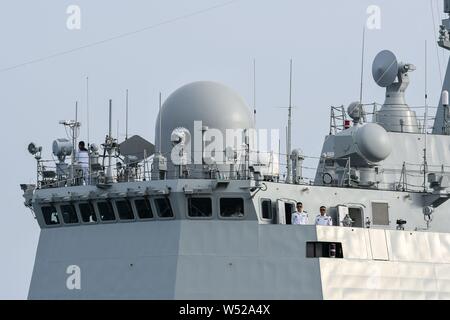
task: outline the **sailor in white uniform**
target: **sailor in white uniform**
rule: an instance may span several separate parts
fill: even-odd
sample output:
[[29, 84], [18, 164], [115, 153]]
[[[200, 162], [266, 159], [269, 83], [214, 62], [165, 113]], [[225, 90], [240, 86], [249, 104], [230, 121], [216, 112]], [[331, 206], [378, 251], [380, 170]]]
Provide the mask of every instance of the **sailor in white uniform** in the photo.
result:
[[326, 208], [325, 206], [321, 206], [320, 209], [320, 215], [317, 216], [315, 222], [316, 225], [328, 226], [332, 226], [333, 224], [332, 218], [330, 216], [326, 215]]
[[301, 202], [298, 202], [297, 205], [297, 211], [293, 212], [291, 218], [291, 224], [296, 225], [304, 225], [308, 224], [309, 217], [307, 212], [305, 211], [303, 211], [303, 206]]
[[79, 149], [76, 155], [76, 160], [79, 165], [80, 165], [83, 172], [83, 178], [87, 185], [88, 182], [89, 170], [89, 153], [87, 149], [86, 150], [84, 141], [80, 141], [79, 144]]

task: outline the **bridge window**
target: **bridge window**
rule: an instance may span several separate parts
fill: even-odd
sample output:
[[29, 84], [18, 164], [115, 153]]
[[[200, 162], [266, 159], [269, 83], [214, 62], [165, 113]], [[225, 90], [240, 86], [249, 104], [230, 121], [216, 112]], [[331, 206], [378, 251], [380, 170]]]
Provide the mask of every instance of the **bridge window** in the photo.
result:
[[75, 207], [74, 205], [69, 204], [65, 205], [60, 205], [62, 217], [65, 224], [72, 224], [77, 223], [79, 222]]
[[97, 206], [99, 211], [100, 217], [102, 221], [113, 221], [116, 219], [115, 217], [113, 208], [111, 202], [107, 201], [100, 201], [102, 202], [97, 202]]
[[170, 201], [168, 198], [158, 198], [154, 200], [155, 202], [156, 207], [158, 215], [161, 218], [171, 218], [174, 216]]
[[190, 217], [211, 217], [212, 215], [212, 199], [210, 198], [188, 198], [188, 213]]
[[138, 199], [136, 200], [135, 201], [135, 205], [137, 213], [140, 219], [149, 219], [153, 218], [153, 214], [152, 209], [150, 203], [148, 199]]
[[261, 206], [262, 216], [263, 219], [270, 219], [270, 221], [273, 217], [272, 208], [272, 203], [270, 199], [263, 199], [262, 202]]
[[85, 223], [93, 223], [97, 222], [97, 219], [93, 205], [90, 203], [80, 203], [79, 206], [79, 208], [82, 220]]
[[343, 258], [342, 243], [336, 242], [306, 242], [306, 257], [309, 258]]
[[154, 217], [150, 202], [148, 199], [138, 199], [136, 200], [135, 201], [135, 205], [137, 213], [140, 219], [150, 219]]
[[134, 218], [134, 216], [130, 201], [125, 199], [126, 200], [122, 200], [116, 201], [116, 205], [118, 212], [119, 218], [122, 220], [133, 220]]
[[41, 209], [45, 223], [48, 225], [56, 225], [60, 224], [60, 223], [57, 211], [55, 207], [53, 206], [42, 206]]
[[244, 216], [244, 200], [241, 198], [221, 198], [220, 201], [220, 214], [222, 217], [233, 218], [243, 218]]

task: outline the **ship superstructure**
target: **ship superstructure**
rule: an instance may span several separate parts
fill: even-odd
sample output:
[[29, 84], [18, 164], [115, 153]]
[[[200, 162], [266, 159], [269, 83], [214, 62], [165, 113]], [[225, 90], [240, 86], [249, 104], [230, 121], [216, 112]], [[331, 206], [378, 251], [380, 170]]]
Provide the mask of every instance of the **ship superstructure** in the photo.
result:
[[[29, 150], [37, 160], [37, 185], [22, 185], [26, 206], [32, 209], [41, 228], [41, 232], [29, 294], [29, 299], [120, 299], [124, 298], [153, 299], [450, 299], [450, 174], [449, 71], [446, 77], [432, 132], [428, 132], [427, 122], [420, 124], [416, 115], [406, 102], [406, 91], [415, 65], [399, 62], [392, 52], [384, 50], [375, 57], [372, 73], [375, 82], [386, 90], [385, 102], [381, 106], [352, 103], [347, 110], [332, 107], [329, 134], [325, 138], [314, 181], [307, 181], [303, 176], [304, 154], [298, 148], [283, 156], [276, 145], [261, 151], [260, 142], [268, 139], [256, 130], [251, 112], [242, 98], [226, 86], [212, 82], [195, 82], [178, 89], [162, 105], [156, 121], [155, 142], [151, 143], [136, 135], [120, 143], [112, 135], [111, 128], [102, 145], [89, 144], [89, 166], [86, 172], [76, 160], [76, 140], [58, 139], [53, 142], [53, 153], [58, 159], [57, 164], [41, 160], [42, 148], [30, 143]], [[298, 200], [310, 211], [308, 225], [289, 225]], [[333, 226], [314, 226], [315, 211], [324, 204], [334, 222]], [[440, 46], [450, 49], [448, 18], [441, 29]], [[80, 124], [76, 120], [62, 122], [75, 136]], [[280, 168], [285, 156], [288, 173], [283, 177]], [[450, 1], [445, 1], [445, 12], [450, 14]]]

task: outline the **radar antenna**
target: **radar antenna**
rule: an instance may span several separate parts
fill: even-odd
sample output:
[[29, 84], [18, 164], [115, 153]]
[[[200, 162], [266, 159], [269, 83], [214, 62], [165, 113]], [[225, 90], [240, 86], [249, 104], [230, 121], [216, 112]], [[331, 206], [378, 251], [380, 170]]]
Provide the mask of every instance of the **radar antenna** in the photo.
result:
[[386, 88], [385, 101], [380, 111], [377, 112], [377, 123], [383, 126], [387, 131], [394, 132], [400, 132], [419, 133], [416, 115], [415, 112], [411, 111], [405, 100], [405, 92], [409, 84], [409, 72], [413, 71], [417, 68], [413, 64], [407, 63], [399, 63], [395, 55], [390, 50], [385, 50], [378, 53], [373, 62], [372, 69], [373, 80], [381, 87]]
[[384, 50], [379, 53], [375, 58], [372, 68], [372, 74], [375, 81], [380, 87], [388, 87], [393, 84], [398, 74], [398, 62], [396, 56], [392, 52], [388, 50]]
[[78, 101], [76, 101], [75, 106], [75, 120], [61, 120], [59, 123], [63, 125], [65, 128], [69, 128], [70, 136], [71, 141], [72, 139], [72, 147], [71, 164], [70, 175], [71, 173], [71, 178], [74, 178], [74, 167], [76, 160], [75, 155], [76, 157], [76, 146], [77, 140], [79, 133], [79, 127], [80, 129], [82, 123], [78, 122]]

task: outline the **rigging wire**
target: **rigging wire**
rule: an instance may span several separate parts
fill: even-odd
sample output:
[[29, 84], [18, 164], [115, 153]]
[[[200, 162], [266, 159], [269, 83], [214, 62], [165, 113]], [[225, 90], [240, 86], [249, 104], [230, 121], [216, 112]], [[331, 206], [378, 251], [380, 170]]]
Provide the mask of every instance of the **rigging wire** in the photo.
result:
[[46, 56], [34, 59], [18, 64], [0, 69], [0, 73], [2, 73], [16, 69], [25, 66], [45, 61], [54, 58], [66, 55], [85, 49], [101, 45], [106, 43], [112, 41], [127, 37], [150, 30], [161, 26], [166, 25], [183, 20], [225, 7], [240, 1], [245, 1], [243, 0], [231, 0], [226, 2], [225, 2], [186, 14], [162, 21], [146, 27], [114, 36], [101, 40], [97, 41], [81, 46]]

